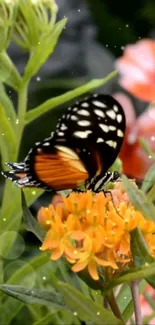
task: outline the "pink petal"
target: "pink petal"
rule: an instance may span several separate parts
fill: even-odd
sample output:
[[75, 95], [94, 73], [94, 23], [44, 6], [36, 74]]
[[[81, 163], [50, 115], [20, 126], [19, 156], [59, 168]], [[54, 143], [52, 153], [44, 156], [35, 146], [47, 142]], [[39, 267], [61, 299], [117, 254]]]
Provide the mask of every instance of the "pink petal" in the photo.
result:
[[120, 92], [117, 92], [113, 94], [113, 97], [122, 105], [126, 118], [127, 125], [130, 126], [134, 124], [136, 120], [136, 116], [134, 107], [132, 103], [132, 102], [128, 96]]
[[127, 79], [129, 83], [137, 82], [144, 83], [144, 84], [148, 82], [149, 81], [149, 77], [147, 73], [140, 67], [138, 67], [136, 62], [132, 62], [129, 57], [125, 56], [119, 59], [115, 62], [116, 69], [118, 69], [121, 75], [126, 77], [124, 78]]
[[125, 56], [129, 56], [133, 58], [135, 63], [140, 67], [143, 69], [150, 71], [154, 71], [155, 67], [155, 43], [154, 41], [143, 39], [145, 40], [142, 40], [133, 45], [128, 45], [125, 50], [124, 54]]
[[150, 83], [150, 82], [143, 84], [145, 83], [136, 82], [133, 80], [127, 77], [125, 77], [120, 80], [120, 85], [125, 89], [131, 93], [133, 95], [137, 97], [142, 100], [147, 101], [151, 101], [155, 100], [155, 83]]

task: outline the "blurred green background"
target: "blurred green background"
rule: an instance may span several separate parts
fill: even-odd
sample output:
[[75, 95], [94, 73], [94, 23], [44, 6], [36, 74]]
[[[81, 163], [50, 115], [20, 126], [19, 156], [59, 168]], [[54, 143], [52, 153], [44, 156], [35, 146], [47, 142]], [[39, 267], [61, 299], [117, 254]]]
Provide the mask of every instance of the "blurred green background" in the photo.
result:
[[[96, 78], [103, 78], [108, 74], [114, 70], [115, 59], [121, 55], [125, 46], [144, 38], [155, 38], [155, 0], [149, 0], [125, 1], [103, 0], [56, 0], [59, 9], [58, 20], [64, 17], [68, 18], [67, 26], [61, 36], [55, 51], [41, 70], [33, 79], [29, 87], [28, 104], [29, 109], [33, 109], [47, 99], [56, 96]], [[23, 160], [25, 156], [34, 143], [40, 141], [49, 136], [54, 129], [58, 119], [62, 112], [66, 107], [62, 106], [57, 108], [49, 113], [42, 116], [31, 123], [25, 129], [20, 150], [19, 160]], [[33, 256], [38, 255], [40, 242], [29, 232], [27, 232], [22, 228], [20, 232], [24, 238], [26, 246], [21, 258], [26, 261]], [[8, 51], [19, 72], [22, 73], [28, 58], [28, 54], [12, 43]], [[111, 94], [117, 91], [124, 91], [119, 85], [117, 77], [113, 80], [97, 91]], [[51, 193], [45, 193], [32, 205], [31, 210], [35, 216], [40, 206], [48, 204], [51, 199]], [[139, 114], [145, 109], [145, 104], [134, 98], [129, 95], [135, 105], [136, 113]], [[27, 314], [27, 308], [16, 316], [16, 321], [10, 324], [21, 324], [23, 321], [23, 315]], [[16, 108], [17, 104], [16, 95], [13, 90], [7, 87], [8, 96], [13, 100]], [[9, 272], [15, 273], [15, 268], [8, 263], [8, 273], [6, 272], [6, 277], [10, 276]], [[31, 324], [31, 320], [24, 316], [25, 324]], [[1, 175], [1, 190], [2, 192], [4, 179]], [[51, 262], [49, 262], [49, 267], [51, 270]], [[16, 264], [16, 270], [20, 266]], [[52, 324], [57, 324], [54, 320]]]

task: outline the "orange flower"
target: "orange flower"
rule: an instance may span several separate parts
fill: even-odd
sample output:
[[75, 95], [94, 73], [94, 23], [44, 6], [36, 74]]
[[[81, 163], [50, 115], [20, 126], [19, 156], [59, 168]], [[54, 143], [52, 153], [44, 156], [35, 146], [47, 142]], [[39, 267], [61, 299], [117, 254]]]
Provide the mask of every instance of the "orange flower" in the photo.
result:
[[155, 100], [155, 41], [151, 40], [144, 39], [139, 41], [133, 45], [128, 45], [125, 49], [123, 57], [119, 58], [116, 62], [116, 67], [119, 71], [121, 75], [120, 83], [122, 87], [129, 91], [130, 93], [139, 98], [146, 101], [151, 101]]
[[[90, 191], [79, 193], [72, 192], [68, 197], [62, 196], [63, 203], [50, 210], [51, 216], [48, 215], [48, 223], [49, 229], [40, 250], [51, 252], [52, 261], [64, 256], [72, 266], [72, 271], [77, 272], [87, 268], [90, 275], [94, 280], [99, 280], [98, 265], [103, 271], [107, 267], [111, 269], [113, 274], [120, 272], [126, 264], [132, 262], [132, 257], [130, 247], [130, 232], [138, 226], [139, 226], [143, 233], [150, 248], [150, 252], [155, 256], [155, 241], [153, 235], [155, 232], [155, 223], [145, 219], [142, 214], [131, 205], [128, 199], [127, 194], [123, 190], [122, 186], [119, 182], [118, 188], [112, 190], [113, 199], [118, 203], [115, 208], [109, 196], [105, 196], [103, 192], [96, 194]], [[38, 218], [42, 213], [42, 224], [47, 223], [47, 214], [46, 209], [41, 208], [41, 212], [38, 212]], [[115, 197], [119, 193], [119, 199]], [[125, 194], [125, 201], [122, 200]], [[43, 213], [44, 215], [44, 223], [43, 220]]]

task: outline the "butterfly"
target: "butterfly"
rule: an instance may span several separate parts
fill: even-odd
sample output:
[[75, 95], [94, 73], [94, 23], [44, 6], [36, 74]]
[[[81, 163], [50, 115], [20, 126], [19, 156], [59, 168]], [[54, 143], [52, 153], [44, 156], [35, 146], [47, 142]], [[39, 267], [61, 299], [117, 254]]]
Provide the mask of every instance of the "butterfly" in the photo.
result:
[[119, 177], [117, 172], [112, 173], [108, 170], [114, 162], [118, 155], [123, 142], [126, 125], [125, 117], [123, 109], [119, 103], [112, 96], [104, 94], [95, 94], [76, 103], [67, 109], [66, 111], [58, 121], [55, 131], [50, 137], [41, 142], [37, 142], [29, 152], [24, 161], [20, 163], [6, 163], [10, 170], [2, 172], [4, 176], [12, 181], [20, 187], [39, 187], [48, 190], [53, 190], [57, 191], [71, 189], [75, 189], [80, 186], [84, 185], [86, 189], [90, 189], [96, 192], [101, 191], [106, 183]]

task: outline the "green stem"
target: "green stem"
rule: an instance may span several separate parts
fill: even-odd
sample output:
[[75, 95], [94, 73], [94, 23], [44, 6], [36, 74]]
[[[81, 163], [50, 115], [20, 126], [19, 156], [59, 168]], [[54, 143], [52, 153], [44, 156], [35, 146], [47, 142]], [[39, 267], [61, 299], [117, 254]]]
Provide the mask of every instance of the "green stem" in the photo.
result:
[[122, 315], [116, 301], [114, 294], [112, 290], [110, 290], [106, 296], [106, 298], [111, 308], [111, 309], [116, 317], [122, 321], [122, 324], [126, 325], [125, 324], [125, 323], [123, 319]]
[[139, 280], [136, 280], [131, 283], [131, 289], [133, 301], [135, 316], [135, 321], [136, 325], [142, 325], [143, 321], [142, 320], [142, 316], [140, 303], [139, 290]]
[[22, 86], [18, 93], [18, 112], [16, 124], [16, 128], [17, 144], [17, 155], [18, 155], [20, 147], [20, 145], [24, 129], [25, 123], [25, 115], [27, 108], [27, 101], [28, 89], [28, 85], [26, 84], [24, 85], [22, 85]]
[[[19, 89], [18, 96], [18, 113], [16, 123], [16, 131], [17, 145], [16, 160], [18, 157], [20, 146], [21, 140], [24, 128], [25, 123], [24, 122], [25, 115], [27, 107], [27, 96], [28, 86], [27, 84], [25, 85], [21, 85], [23, 86]], [[8, 201], [9, 199], [11, 205], [11, 200], [10, 200], [13, 186], [13, 185], [9, 180], [4, 187], [3, 199], [1, 209], [1, 218], [7, 217], [6, 216], [6, 211], [8, 207]]]
[[116, 70], [112, 72], [109, 75], [104, 78], [100, 79], [95, 79], [86, 83], [83, 85], [67, 92], [59, 96], [49, 99], [35, 108], [31, 109], [26, 115], [25, 117], [26, 123], [27, 124], [54, 108], [69, 101], [89, 92], [97, 88], [102, 86], [111, 80], [118, 75], [118, 71]]

